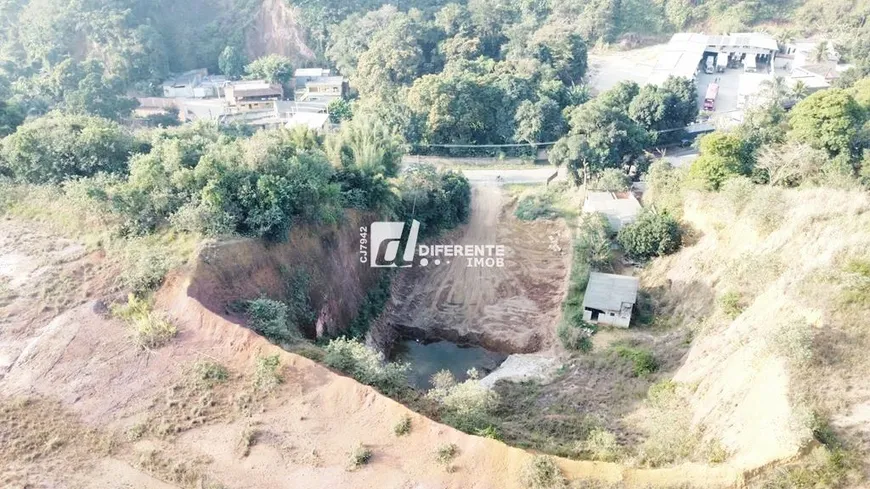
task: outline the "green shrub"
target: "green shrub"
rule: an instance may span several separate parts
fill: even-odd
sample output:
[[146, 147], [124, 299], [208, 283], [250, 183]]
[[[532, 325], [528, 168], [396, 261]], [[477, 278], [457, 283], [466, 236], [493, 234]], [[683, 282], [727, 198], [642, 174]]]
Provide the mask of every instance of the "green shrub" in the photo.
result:
[[213, 361], [203, 360], [199, 360], [194, 364], [193, 369], [197, 384], [205, 387], [210, 388], [217, 384], [225, 382], [229, 379], [229, 371], [222, 365]]
[[365, 337], [368, 332], [371, 322], [381, 314], [390, 297], [391, 289], [392, 277], [390, 273], [383, 273], [378, 279], [376, 286], [368, 290], [364, 299], [360, 305], [356, 315], [348, 327], [348, 332], [350, 336], [356, 339], [361, 339]]
[[137, 294], [141, 295], [154, 289], [161, 285], [166, 275], [171, 269], [180, 264], [180, 260], [175, 257], [167, 247], [161, 245], [145, 237], [126, 240], [121, 251], [124, 267], [120, 277], [122, 284]]
[[403, 415], [399, 422], [395, 423], [393, 430], [395, 435], [398, 437], [406, 435], [411, 432], [411, 419], [409, 415]]
[[653, 354], [649, 351], [644, 349], [625, 346], [618, 346], [613, 349], [617, 356], [629, 360], [632, 365], [632, 372], [634, 376], [643, 377], [657, 371], [659, 367], [658, 363]]
[[287, 341], [299, 337], [299, 332], [292, 325], [288, 324], [288, 310], [287, 305], [282, 302], [262, 298], [247, 302], [246, 308], [251, 328], [255, 331], [274, 341]]
[[466, 222], [470, 214], [471, 204], [471, 188], [466, 176], [452, 171], [443, 172], [428, 164], [420, 164], [407, 167], [397, 181], [401, 200], [401, 215], [421, 221], [421, 235], [431, 236], [445, 230], [451, 229], [462, 223]]
[[607, 168], [600, 173], [596, 179], [592, 182], [591, 187], [594, 190], [610, 192], [620, 192], [628, 190], [630, 183], [630, 179], [621, 169], [611, 168]]
[[358, 468], [369, 463], [373, 455], [372, 450], [360, 443], [359, 443], [353, 447], [349, 455], [349, 466], [351, 470]]
[[257, 356], [253, 382], [255, 390], [263, 392], [270, 392], [284, 381], [279, 371], [281, 364], [279, 355], [276, 354], [265, 357]]
[[496, 427], [490, 425], [484, 428], [475, 430], [473, 435], [496, 440], [501, 440], [501, 435], [499, 431]]
[[57, 183], [71, 178], [93, 176], [99, 172], [122, 173], [127, 170], [127, 160], [134, 149], [134, 139], [126, 130], [116, 123], [103, 118], [79, 115], [52, 114], [31, 120], [18, 127], [14, 133], [3, 139], [0, 151], [0, 169], [5, 168], [15, 179], [32, 183]]
[[426, 394], [427, 398], [436, 401], [442, 410], [441, 415], [444, 422], [466, 432], [471, 433], [489, 426], [489, 415], [495, 410], [499, 403], [498, 395], [491, 390], [484, 387], [479, 383], [475, 371], [469, 371], [469, 379], [458, 384], [451, 372], [443, 370], [433, 376], [432, 380], [433, 386]]
[[618, 233], [617, 240], [629, 256], [636, 259], [644, 260], [673, 253], [681, 247], [681, 232], [678, 222], [669, 215], [652, 212], [643, 212], [634, 223], [624, 226]]
[[436, 458], [439, 463], [443, 465], [449, 465], [452, 461], [458, 454], [458, 445], [451, 443], [439, 446], [436, 452]]
[[604, 429], [596, 428], [591, 432], [586, 440], [580, 444], [580, 451], [588, 453], [591, 459], [606, 462], [611, 462], [615, 461], [619, 458], [620, 450], [616, 437], [614, 434]]
[[744, 308], [742, 302], [742, 298], [740, 293], [736, 291], [730, 291], [720, 296], [718, 302], [722, 310], [729, 318], [733, 319], [739, 316], [743, 312]]
[[527, 489], [559, 489], [566, 488], [568, 483], [561, 470], [556, 464], [555, 460], [551, 457], [547, 456], [535, 456], [523, 466], [521, 473], [521, 482]]
[[371, 385], [387, 393], [394, 393], [407, 387], [407, 371], [409, 366], [405, 364], [386, 362], [383, 355], [355, 340], [346, 338], [338, 338], [330, 341], [325, 348], [324, 364], [348, 374], [363, 384]]
[[[592, 337], [597, 331], [597, 326], [582, 320], [582, 309], [573, 311], [571, 317], [563, 318], [557, 329], [557, 336], [565, 349], [572, 351], [589, 352], [593, 349]], [[580, 315], [580, 317], [575, 316]]]

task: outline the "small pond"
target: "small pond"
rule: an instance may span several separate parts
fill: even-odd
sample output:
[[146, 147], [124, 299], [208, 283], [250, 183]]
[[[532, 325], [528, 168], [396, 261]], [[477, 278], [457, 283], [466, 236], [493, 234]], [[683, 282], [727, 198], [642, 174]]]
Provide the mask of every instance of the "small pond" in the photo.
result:
[[425, 343], [413, 339], [400, 341], [394, 345], [393, 360], [410, 364], [410, 369], [408, 373], [409, 384], [413, 387], [422, 390], [431, 389], [430, 378], [440, 370], [449, 370], [459, 382], [467, 379], [467, 371], [472, 368], [476, 368], [482, 377], [494, 370], [506, 359], [508, 355], [493, 352], [477, 346], [467, 346], [459, 345], [446, 341], [438, 341]]

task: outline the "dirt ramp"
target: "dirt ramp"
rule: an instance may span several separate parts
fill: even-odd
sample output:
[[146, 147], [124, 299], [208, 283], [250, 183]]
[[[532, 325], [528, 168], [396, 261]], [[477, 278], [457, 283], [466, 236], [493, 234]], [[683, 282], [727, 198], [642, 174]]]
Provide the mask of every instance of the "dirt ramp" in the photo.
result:
[[475, 184], [473, 188], [472, 209], [469, 223], [438, 240], [443, 245], [503, 245], [505, 249], [504, 267], [473, 267], [463, 258], [449, 259], [451, 263], [400, 270], [387, 316], [387, 322], [413, 336], [429, 339], [437, 338], [479, 344], [489, 349], [510, 353], [528, 353], [548, 348], [553, 342], [555, 321], [558, 316], [570, 266], [570, 249], [567, 229], [559, 222], [537, 221], [531, 222], [519, 221], [513, 215], [500, 187], [493, 185]]

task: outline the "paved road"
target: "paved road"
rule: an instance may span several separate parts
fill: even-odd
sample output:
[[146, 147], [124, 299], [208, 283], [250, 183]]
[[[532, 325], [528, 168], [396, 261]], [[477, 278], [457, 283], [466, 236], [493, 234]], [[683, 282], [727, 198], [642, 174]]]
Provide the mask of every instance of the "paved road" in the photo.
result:
[[[548, 178], [557, 172], [555, 167], [545, 167], [545, 168], [525, 169], [516, 170], [502, 169], [497, 170], [491, 169], [470, 170], [466, 169], [461, 170], [463, 174], [467, 177], [470, 183], [479, 185], [516, 184], [526, 184], [547, 183]], [[563, 178], [562, 174], [556, 179]], [[501, 180], [497, 179], [500, 175]]]

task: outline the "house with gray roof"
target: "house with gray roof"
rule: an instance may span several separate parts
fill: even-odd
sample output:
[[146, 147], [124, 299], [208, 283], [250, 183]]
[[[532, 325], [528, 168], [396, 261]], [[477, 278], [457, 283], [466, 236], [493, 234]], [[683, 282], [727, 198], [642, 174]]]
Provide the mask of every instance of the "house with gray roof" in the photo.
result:
[[591, 323], [609, 325], [624, 328], [629, 327], [634, 306], [637, 300], [637, 295], [639, 287], [639, 282], [637, 278], [629, 276], [592, 272], [589, 279], [583, 301], [583, 319]]

